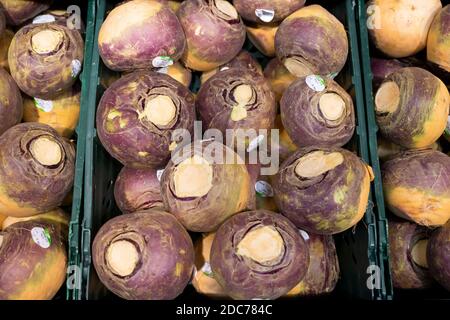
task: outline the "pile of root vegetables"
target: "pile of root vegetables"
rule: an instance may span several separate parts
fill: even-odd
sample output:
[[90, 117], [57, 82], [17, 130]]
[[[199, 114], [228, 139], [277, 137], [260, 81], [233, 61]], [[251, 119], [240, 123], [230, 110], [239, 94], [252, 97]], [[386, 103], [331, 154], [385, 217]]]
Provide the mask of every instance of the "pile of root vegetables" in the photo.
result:
[[[174, 1], [132, 0], [118, 5], [109, 12], [99, 31], [98, 48], [104, 65], [117, 73], [116, 77], [101, 80], [106, 89], [99, 102], [96, 117], [97, 134], [105, 149], [124, 166], [115, 183], [114, 194], [117, 205], [123, 214], [106, 222], [97, 233], [92, 248], [93, 263], [100, 280], [112, 292], [125, 299], [172, 299], [181, 294], [190, 282], [199, 293], [214, 297], [240, 299], [273, 299], [289, 296], [308, 296], [330, 293], [339, 279], [339, 266], [332, 235], [351, 229], [363, 218], [368, 201], [372, 171], [355, 153], [343, 148], [353, 137], [356, 121], [352, 96], [334, 78], [340, 73], [348, 59], [349, 46], [345, 26], [326, 9], [318, 5], [309, 5], [302, 0], [251, 1], [197, 0]], [[243, 139], [239, 132], [279, 129], [280, 141], [263, 136], [270, 144], [275, 157], [283, 162], [272, 175], [261, 175], [268, 163], [251, 163], [246, 155], [237, 154], [237, 146], [242, 142], [250, 153], [255, 147], [255, 140]], [[194, 140], [194, 121], [201, 121], [204, 130], [213, 129], [231, 139], [223, 142], [212, 137]], [[256, 49], [251, 54], [242, 48], [249, 40]], [[198, 93], [191, 84], [192, 79], [201, 84]], [[260, 62], [269, 61], [264, 70]], [[234, 160], [221, 163], [218, 158]]]
[[421, 289], [439, 285], [450, 291], [450, 157], [443, 152], [448, 152], [449, 109], [450, 63], [450, 5], [443, 6], [440, 0], [405, 0], [401, 1], [373, 0], [368, 2], [369, 30], [375, 49], [372, 64], [376, 116], [381, 135], [379, 153], [382, 164], [382, 179], [386, 205], [391, 214], [389, 225], [390, 260], [394, 287], [400, 289]]
[[80, 86], [77, 82], [83, 60], [84, 45], [81, 30], [73, 28], [69, 22], [72, 15], [63, 10], [55, 10], [50, 6], [52, 1], [34, 1], [0, 0], [0, 202], [0, 300], [18, 299], [35, 300], [52, 299], [65, 282], [67, 266], [67, 247], [69, 216], [59, 207], [70, 205], [74, 176], [75, 146], [72, 137], [78, 121], [80, 106]]

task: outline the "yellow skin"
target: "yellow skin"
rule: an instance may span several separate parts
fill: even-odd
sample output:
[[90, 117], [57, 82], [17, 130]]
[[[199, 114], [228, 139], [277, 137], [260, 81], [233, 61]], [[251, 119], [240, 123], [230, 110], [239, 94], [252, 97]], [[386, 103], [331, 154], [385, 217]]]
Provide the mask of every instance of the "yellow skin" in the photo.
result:
[[275, 78], [269, 78], [270, 83], [274, 92], [276, 95], [276, 101], [280, 101], [282, 96], [284, 92], [289, 86], [292, 82], [296, 80], [296, 77], [294, 76], [283, 66], [283, 67], [286, 71], [285, 73], [281, 73], [277, 72], [275, 75]]
[[41, 213], [37, 209], [25, 206], [25, 207], [21, 206], [15, 201], [9, 197], [6, 193], [5, 194], [1, 185], [0, 186], [0, 214], [17, 217], [27, 217], [35, 215], [39, 213]]
[[[223, 192], [226, 192], [226, 202], [224, 202], [224, 206], [220, 208], [221, 212], [221, 219], [225, 220], [233, 215], [246, 209], [251, 205], [252, 197], [250, 192], [251, 188], [251, 184], [250, 177], [246, 170], [245, 165], [235, 164], [227, 164], [214, 169], [214, 181], [220, 181], [225, 178], [230, 179], [230, 183], [233, 184], [233, 188], [225, 191], [221, 188], [217, 188], [214, 184], [209, 188], [208, 192], [204, 197], [208, 199], [205, 205], [201, 204], [202, 208], [201, 214], [193, 209], [192, 204], [189, 204], [189, 210], [186, 210], [186, 204], [182, 201], [175, 201], [170, 209], [185, 227], [190, 231], [201, 232], [212, 231], [218, 228], [220, 224], [218, 218], [214, 220], [213, 224], [205, 225], [205, 219], [207, 218], [206, 213], [202, 211], [211, 210], [216, 204], [219, 194], [223, 196]], [[174, 185], [174, 182], [168, 182]], [[213, 202], [209, 203], [208, 200]]]
[[278, 31], [278, 26], [267, 26], [259, 25], [255, 27], [248, 26], [246, 27], [248, 36], [251, 41], [258, 49], [260, 51], [265, 55], [269, 57], [275, 57], [275, 36], [277, 29]]
[[281, 128], [280, 133], [280, 140], [281, 144], [285, 146], [289, 151], [293, 152], [297, 150], [297, 146], [294, 144], [292, 140], [289, 136], [284, 128]]
[[171, 9], [176, 13], [180, 7], [181, 5], [181, 3], [176, 1], [168, 1], [168, 4]]
[[[9, 300], [49, 300], [54, 297], [64, 282], [66, 277], [67, 263], [67, 258], [65, 250], [57, 250], [59, 251], [54, 251], [45, 258], [41, 263], [37, 264], [35, 270], [32, 274], [21, 286], [16, 289], [15, 294], [9, 296]], [[23, 263], [27, 263], [25, 259]]]
[[450, 72], [450, 34], [443, 34], [441, 29], [442, 23], [441, 19], [444, 10], [449, 9], [447, 7], [443, 9], [438, 13], [434, 19], [429, 31], [427, 41], [427, 60], [437, 64], [446, 71]]
[[59, 134], [69, 139], [73, 134], [78, 123], [80, 110], [80, 94], [73, 95], [72, 91], [70, 90], [62, 94], [52, 100], [53, 108], [50, 112], [46, 112], [38, 108], [33, 100], [29, 98], [24, 98], [24, 107], [23, 122], [37, 122], [47, 124], [54, 128]]
[[196, 271], [192, 280], [192, 283], [197, 292], [210, 296], [221, 298], [227, 297], [226, 292], [212, 276], [207, 274], [200, 270], [207, 261], [209, 264], [210, 257], [210, 253], [211, 247], [215, 236], [214, 232], [202, 236], [195, 244], [195, 263]]
[[[50, 250], [46, 251], [45, 256], [35, 265], [31, 266], [33, 270], [26, 279], [17, 279], [15, 290], [8, 295], [8, 299], [13, 300], [49, 300], [53, 298], [62, 286], [66, 278], [67, 262], [67, 253], [65, 247], [62, 243], [52, 243], [52, 246], [56, 246], [56, 250]], [[52, 239], [52, 241], [59, 241], [67, 236], [69, 220], [69, 215], [62, 210], [58, 208], [46, 213], [27, 218], [20, 218], [6, 217], [2, 225], [0, 223], [0, 228], [4, 230], [11, 225], [20, 222], [31, 220], [39, 220], [49, 222], [56, 225], [63, 225], [56, 228], [61, 230], [59, 235], [61, 238]], [[30, 262], [23, 258], [22, 266], [27, 266]]]
[[[215, 235], [215, 231], [211, 233], [205, 234], [195, 244], [195, 263], [196, 271], [192, 280], [192, 284], [198, 293], [208, 296], [223, 299], [228, 297], [225, 291], [213, 277], [212, 275], [208, 275], [201, 270], [206, 261], [208, 264], [210, 260], [210, 252]], [[297, 296], [307, 288], [300, 282], [284, 296], [288, 297]]]
[[181, 63], [177, 62], [172, 65], [168, 67], [168, 73], [166, 73], [174, 79], [183, 84], [184, 86], [189, 87], [189, 86], [191, 82], [191, 71], [184, 67]]
[[292, 153], [298, 149], [298, 148], [294, 143], [283, 126], [281, 120], [281, 116], [277, 115], [275, 122], [275, 129], [279, 129], [279, 147], [278, 145], [280, 152], [280, 162], [284, 161], [289, 154]]
[[[320, 5], [309, 5], [298, 10], [293, 13], [284, 20], [283, 24], [293, 20], [297, 20], [314, 21], [315, 24], [323, 29], [325, 33], [325, 37], [331, 36], [338, 39], [343, 46], [342, 48], [344, 52], [336, 50], [331, 50], [332, 56], [328, 55], [327, 59], [331, 59], [332, 63], [336, 67], [338, 67], [334, 62], [339, 63], [339, 70], [335, 70], [335, 72], [339, 71], [342, 68], [345, 61], [343, 56], [347, 54], [348, 46], [347, 34], [343, 25], [337, 18]], [[314, 63], [300, 56], [296, 57], [301, 63], [295, 68], [299, 70], [294, 71], [294, 69], [289, 61], [289, 57], [284, 57], [282, 62], [287, 66], [289, 70], [297, 76], [306, 76], [313, 73], [320, 73], [319, 66], [313, 64], [318, 63], [318, 60]], [[312, 43], [308, 45], [316, 45]]]
[[394, 58], [400, 58], [410, 56], [425, 48], [429, 29], [435, 14], [439, 11], [442, 6], [440, 0], [371, 0], [368, 5], [369, 7], [376, 8], [373, 14], [369, 18], [369, 23], [373, 23], [375, 28], [368, 28], [375, 40], [376, 45], [381, 51]]
[[[292, 289], [286, 294], [286, 297], [295, 297], [309, 294], [312, 288], [303, 280], [299, 283]], [[310, 252], [324, 252], [324, 247], [322, 242], [320, 241], [309, 241], [308, 243], [310, 247]], [[313, 262], [313, 259], [319, 257], [314, 257], [311, 255], [310, 266]], [[305, 278], [306, 280], [306, 275]]]
[[4, 229], [3, 226], [4, 221], [7, 219], [7, 216], [0, 214], [0, 231]]
[[[357, 224], [363, 217], [366, 211], [367, 207], [370, 189], [370, 183], [374, 178], [373, 173], [371, 167], [366, 166], [367, 172], [364, 177], [362, 184], [361, 190], [358, 203], [352, 210], [353, 214], [352, 216], [348, 215], [348, 216], [342, 219], [336, 221], [333, 225], [337, 230], [335, 233], [341, 232]], [[323, 219], [320, 214], [316, 215], [312, 215], [311, 220], [317, 223], [317, 228], [320, 230], [330, 229], [331, 225], [330, 221]], [[347, 187], [343, 187], [343, 189], [338, 189], [333, 195], [335, 203], [341, 204], [345, 199], [345, 195], [348, 192]], [[354, 176], [351, 171], [347, 177], [348, 184], [350, 184], [350, 181], [354, 179]]]
[[366, 164], [367, 172], [364, 177], [362, 185], [361, 191], [357, 208], [357, 215], [353, 216], [350, 222], [350, 225], [356, 225], [363, 217], [366, 211], [369, 197], [370, 189], [370, 184], [374, 179], [374, 175], [371, 167], [367, 165]]
[[[311, 5], [304, 7], [296, 11], [286, 18], [286, 20], [290, 20], [299, 18], [308, 17], [316, 17], [325, 21], [329, 21], [331, 17], [332, 20], [336, 20], [336, 18], [326, 10], [322, 7], [319, 5]], [[338, 27], [338, 31], [342, 33], [342, 36], [347, 37], [347, 35], [344, 27], [341, 23], [335, 26]]]
[[[450, 41], [446, 41], [441, 47], [436, 47], [432, 49], [428, 49], [427, 55], [427, 59], [437, 64], [442, 68], [448, 72], [450, 72], [450, 63], [448, 58], [450, 55]], [[429, 39], [431, 39], [435, 37], [434, 35], [430, 35]], [[428, 40], [431, 41], [433, 40]]]
[[275, 94], [276, 101], [279, 102], [281, 99], [283, 94], [290, 84], [295, 81], [297, 77], [290, 73], [288, 69], [280, 62], [277, 60], [272, 60], [266, 68], [264, 74], [271, 86], [272, 90]]
[[435, 107], [434, 107], [429, 119], [423, 124], [423, 134], [414, 137], [413, 139], [415, 148], [423, 148], [429, 146], [438, 140], [444, 131], [446, 127], [447, 123], [447, 117], [449, 113], [450, 98], [449, 93], [446, 87], [442, 81], [440, 81], [440, 86], [438, 91], [436, 94], [434, 103]]
[[358, 216], [354, 218], [353, 222], [356, 224], [357, 222], [361, 220], [364, 215], [367, 208], [368, 200], [369, 199], [370, 187], [371, 182], [374, 180], [374, 174], [372, 169], [370, 166], [366, 165], [367, 170], [367, 174], [365, 175], [363, 183], [363, 187], [360, 195], [358, 207]]
[[[148, 49], [148, 39], [142, 30], [149, 28], [153, 28], [150, 24], [162, 22], [159, 16], [167, 14], [170, 8], [162, 1], [135, 0], [121, 4], [111, 11], [103, 23], [100, 30], [98, 40], [103, 61], [112, 69], [116, 71], [130, 71], [136, 69], [143, 69], [151, 65]], [[165, 55], [171, 56], [174, 60], [178, 60], [181, 54], [180, 42], [179, 37], [173, 37], [173, 42], [166, 47], [152, 53], [152, 54]], [[161, 37], [168, 37], [167, 30], [161, 29]], [[103, 54], [103, 48], [108, 48], [109, 52], [114, 51], [114, 54]], [[171, 12], [171, 19], [174, 21], [176, 15]], [[117, 46], [121, 46], [121, 50], [113, 50]]]
[[[62, 224], [68, 227], [69, 223], [69, 215], [59, 208], [54, 210], [44, 213], [29, 217], [19, 218], [15, 217], [0, 216], [0, 230], [5, 229], [11, 225], [19, 222], [33, 220], [46, 220], [56, 224]], [[2, 217], [4, 218], [2, 222]]]
[[[420, 190], [403, 187], [390, 188], [389, 186], [385, 186], [385, 192], [386, 202], [390, 204], [389, 209], [398, 215], [415, 223], [429, 227], [444, 225], [450, 218], [450, 197], [437, 196]], [[408, 211], [409, 215], [401, 214]]]
[[2, 35], [0, 37], [0, 66], [8, 71], [9, 71], [8, 54], [9, 47], [12, 40], [14, 36], [14, 32], [8, 29], [6, 29]]
[[[136, 0], [132, 3], [124, 4], [111, 11], [100, 29], [98, 43], [111, 43], [117, 40], [124, 34], [128, 34], [127, 30], [139, 27], [140, 21], [145, 21], [154, 16], [159, 12], [162, 7], [162, 4], [156, 1]], [[123, 19], [130, 19], [129, 23], [124, 23]], [[129, 53], [123, 52], [122, 56], [126, 57]], [[129, 49], [133, 52], [133, 47]]]
[[273, 197], [262, 197], [256, 196], [256, 209], [258, 210], [260, 209], [272, 211], [278, 211], [275, 201]]
[[209, 71], [220, 66], [221, 64], [222, 63], [213, 62], [209, 62], [198, 58], [194, 49], [190, 50], [185, 50], [182, 59], [183, 62], [188, 68], [199, 71]]

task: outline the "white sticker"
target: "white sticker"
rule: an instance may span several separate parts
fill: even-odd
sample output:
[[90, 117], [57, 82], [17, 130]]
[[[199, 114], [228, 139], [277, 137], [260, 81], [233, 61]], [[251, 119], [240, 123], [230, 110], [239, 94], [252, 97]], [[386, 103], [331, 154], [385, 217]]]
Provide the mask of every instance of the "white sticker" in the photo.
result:
[[34, 18], [32, 22], [32, 24], [39, 24], [55, 22], [56, 20], [54, 16], [50, 14], [43, 14], [45, 15], [40, 15]]
[[41, 247], [45, 249], [49, 248], [51, 244], [51, 237], [48, 231], [45, 229], [41, 227], [33, 227], [31, 231], [32, 238], [35, 243]]
[[168, 74], [168, 67], [161, 67], [163, 68], [158, 68], [156, 71], [156, 72], [164, 74]]
[[306, 82], [309, 87], [313, 90], [319, 92], [324, 91], [326, 86], [325, 84], [325, 80], [321, 77], [317, 75], [310, 75], [306, 77]]
[[205, 262], [201, 269], [201, 273], [202, 272], [207, 275], [207, 276], [212, 277], [213, 273], [210, 265], [209, 262]]
[[78, 59], [74, 59], [71, 64], [72, 70], [72, 77], [75, 78], [78, 76], [81, 70], [82, 65], [80, 61]]
[[299, 229], [299, 232], [301, 236], [302, 236], [305, 241], [308, 241], [310, 239], [309, 235], [306, 231], [302, 230]]
[[53, 108], [53, 102], [49, 100], [43, 100], [38, 98], [34, 98], [34, 103], [36, 107], [37, 108], [42, 111], [45, 112], [51, 112]]
[[164, 171], [164, 169], [159, 169], [161, 170], [158, 170], [157, 169], [156, 174], [158, 181], [161, 181], [161, 178]]
[[174, 64], [172, 63], [174, 63], [171, 57], [167, 56], [157, 56], [159, 57], [154, 58], [152, 62], [153, 67], [158, 68], [164, 68]]
[[218, 71], [223, 71], [231, 69], [230, 68], [226, 66], [219, 69], [221, 70]]
[[262, 21], [267, 23], [272, 21], [273, 20], [275, 15], [275, 11], [271, 9], [256, 9], [255, 11], [255, 15]]
[[255, 190], [259, 196], [264, 197], [272, 197], [274, 196], [274, 192], [272, 187], [268, 182], [260, 180], [255, 183]]
[[259, 135], [259, 136], [252, 140], [249, 144], [248, 149], [247, 147], [247, 152], [250, 152], [254, 150], [261, 144], [265, 137], [263, 136], [265, 135]]

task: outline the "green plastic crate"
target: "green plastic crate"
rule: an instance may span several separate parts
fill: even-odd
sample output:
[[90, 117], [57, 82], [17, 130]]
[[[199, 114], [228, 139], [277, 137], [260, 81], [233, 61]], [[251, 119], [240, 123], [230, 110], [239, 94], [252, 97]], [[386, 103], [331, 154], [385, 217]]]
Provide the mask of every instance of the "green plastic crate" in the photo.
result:
[[82, 212], [83, 187], [85, 156], [85, 148], [88, 112], [90, 104], [89, 100], [91, 87], [89, 77], [91, 73], [91, 66], [93, 46], [96, 7], [95, 0], [89, 0], [86, 4], [81, 7], [83, 20], [85, 24], [85, 44], [83, 70], [80, 76], [81, 85], [80, 116], [78, 125], [76, 129], [77, 139], [75, 173], [72, 207], [69, 228], [69, 238], [68, 242], [69, 248], [68, 263], [69, 267], [68, 272], [68, 279], [72, 279], [67, 282], [66, 296], [67, 301], [75, 299], [79, 290], [77, 279], [81, 278], [80, 250], [80, 232]]
[[[85, 154], [83, 219], [81, 227], [81, 243], [82, 289], [74, 298], [89, 300], [115, 298], [100, 282], [97, 277], [92, 264], [91, 249], [91, 244], [96, 233], [103, 223], [120, 213], [115, 204], [113, 193], [114, 180], [122, 166], [104, 150], [96, 134], [95, 125], [95, 115], [97, 104], [104, 91], [101, 81], [113, 74], [102, 63], [98, 53], [98, 45], [97, 40], [100, 27], [107, 13], [118, 1], [97, 0], [94, 46], [91, 62], [92, 68], [89, 76], [91, 88], [89, 93], [86, 128], [86, 149]], [[341, 270], [341, 276], [336, 289], [333, 293], [325, 298], [339, 297], [369, 299], [384, 299], [386, 288], [383, 275], [379, 280], [378, 286], [369, 288], [367, 284], [370, 275], [369, 266], [382, 270], [378, 260], [377, 229], [376, 218], [373, 212], [373, 201], [372, 188], [369, 205], [363, 220], [353, 229], [335, 236]], [[363, 85], [361, 71], [357, 27], [355, 15], [355, 3], [351, 0], [344, 0], [331, 3], [327, 1], [309, 1], [308, 4], [319, 3], [332, 12], [344, 23], [350, 40], [350, 50], [348, 62], [338, 79], [345, 88], [353, 94], [356, 109], [357, 125], [354, 138], [348, 147], [357, 152], [362, 159], [369, 163], [370, 157], [367, 132]], [[190, 286], [179, 299], [189, 298], [200, 299]], [[193, 84], [198, 83], [198, 75], [195, 74]]]
[[367, 26], [366, 8], [363, 0], [358, 0], [357, 11], [357, 18], [359, 30], [360, 48], [364, 89], [365, 96], [368, 134], [368, 143], [370, 155], [370, 164], [372, 167], [375, 175], [374, 186], [374, 197], [375, 201], [374, 210], [376, 212], [378, 235], [378, 250], [379, 260], [384, 270], [384, 274], [386, 287], [386, 291], [382, 293], [385, 299], [392, 299], [393, 295], [393, 290], [389, 262], [388, 224], [387, 223], [381, 177], [380, 163], [378, 157], [377, 136], [378, 128], [376, 121], [372, 91], [372, 75], [370, 63], [369, 44]]
[[[378, 127], [376, 122], [376, 118], [374, 104], [374, 96], [372, 82], [373, 77], [370, 60], [371, 55], [378, 51], [369, 42], [369, 37], [367, 25], [366, 0], [357, 0], [357, 18], [359, 26], [360, 51], [361, 55], [362, 67], [366, 105], [367, 107], [367, 116], [368, 134], [370, 154], [370, 162], [376, 175], [375, 188], [376, 205], [374, 209], [376, 211], [379, 241], [378, 246], [379, 258], [385, 271], [385, 282], [387, 286], [385, 294], [387, 299], [400, 299], [404, 300], [411, 299], [450, 299], [450, 293], [437, 285], [432, 288], [423, 290], [394, 290], [392, 283], [389, 264], [389, 244], [387, 218], [387, 214], [384, 203], [381, 176], [380, 164], [377, 153], [377, 139]], [[449, 73], [427, 62], [424, 52], [420, 52], [417, 56], [401, 60], [408, 65], [412, 65], [427, 69], [439, 77], [449, 86], [450, 82]], [[449, 144], [445, 139], [441, 139], [444, 150], [449, 151]]]

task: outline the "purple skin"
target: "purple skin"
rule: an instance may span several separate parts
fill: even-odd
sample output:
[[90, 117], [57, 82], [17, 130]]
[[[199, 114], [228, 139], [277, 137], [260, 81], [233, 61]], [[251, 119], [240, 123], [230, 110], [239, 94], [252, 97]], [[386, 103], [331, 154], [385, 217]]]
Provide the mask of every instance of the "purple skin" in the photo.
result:
[[[66, 246], [68, 229], [67, 225], [52, 223], [45, 220], [32, 220], [15, 223], [9, 226], [0, 233], [4, 237], [0, 248], [0, 267], [3, 272], [0, 278], [0, 300], [51, 300], [57, 293], [66, 280], [67, 260], [67, 251]], [[36, 243], [31, 235], [32, 228], [41, 228], [47, 231], [51, 239], [49, 248], [43, 248]]]
[[393, 284], [395, 288], [404, 289], [417, 289], [430, 287], [432, 283], [432, 279], [428, 270], [416, 264], [413, 260], [411, 250], [418, 241], [429, 238], [428, 229], [408, 221], [397, 219], [393, 219], [389, 221], [389, 237], [391, 269]]
[[126, 214], [138, 211], [159, 207], [163, 207], [160, 184], [159, 180], [157, 178], [157, 171], [153, 169], [136, 169], [125, 167], [123, 167], [118, 176], [115, 182], [114, 189], [114, 195], [116, 203], [122, 213]]
[[334, 241], [332, 236], [315, 235], [310, 233], [309, 237], [306, 241], [309, 247], [310, 261], [306, 275], [301, 282], [297, 285], [299, 292], [294, 292], [294, 295], [305, 296], [314, 296], [329, 293], [333, 291], [339, 278], [340, 269]]
[[[222, 15], [214, 5], [214, 1], [210, 0], [191, 0], [183, 2], [177, 14], [185, 32], [187, 43], [187, 49], [183, 57], [186, 66], [193, 69], [201, 71], [209, 71], [232, 60], [238, 54], [242, 48], [246, 37], [246, 29], [240, 18], [228, 20], [220, 16]], [[199, 34], [198, 28], [204, 31]]]
[[0, 4], [3, 8], [3, 11], [6, 17], [8, 25], [17, 26], [41, 13], [49, 8], [53, 1], [54, 0], [41, 0], [37, 1], [33, 0], [0, 0]]
[[[69, 229], [70, 215], [60, 208], [55, 208], [53, 210], [29, 217], [25, 218], [14, 218], [10, 217], [1, 224], [0, 225], [0, 230], [3, 226], [3, 230], [14, 224], [19, 223], [26, 221], [35, 221], [39, 223], [46, 223], [50, 224], [54, 227], [59, 227], [58, 232], [64, 240], [68, 239]], [[21, 220], [26, 219], [28, 220]]]
[[444, 6], [435, 17], [429, 31], [429, 34], [427, 44], [427, 60], [438, 65], [447, 72], [447, 76], [450, 71], [450, 59], [448, 59], [450, 52], [450, 3], [449, 5]]
[[[64, 26], [53, 23], [45, 23], [43, 24], [30, 24], [20, 29], [15, 35], [10, 45], [8, 56], [8, 60], [11, 74], [17, 84], [22, 91], [31, 97], [35, 97], [47, 100], [57, 97], [61, 92], [66, 90], [73, 86], [77, 79], [79, 73], [73, 73], [80, 70], [73, 69], [73, 61], [78, 60], [81, 66], [83, 62], [84, 47], [84, 43], [80, 33], [76, 30], [72, 30]], [[59, 32], [63, 35], [63, 39], [57, 50], [47, 54], [39, 54], [32, 49], [30, 44], [34, 35], [43, 30], [51, 30]]]
[[[229, 148], [218, 142], [207, 141], [200, 143], [198, 141], [177, 151], [167, 165], [163, 173], [161, 180], [161, 191], [164, 204], [168, 211], [175, 215], [187, 230], [195, 232], [210, 232], [214, 231], [227, 219], [238, 212], [249, 210], [255, 206], [255, 202], [254, 187], [252, 183], [251, 178], [244, 163], [234, 162], [224, 162], [228, 159], [236, 159], [236, 154]], [[224, 159], [223, 163], [216, 161], [211, 164], [213, 172], [212, 186], [206, 195], [199, 197], [192, 197], [178, 198], [175, 192], [174, 174], [180, 159], [185, 159], [194, 155], [207, 156], [212, 155], [213, 160], [216, 155], [220, 155]]]
[[[122, 77], [111, 85], [105, 92], [100, 101], [97, 112], [97, 132], [104, 147], [111, 155], [125, 165], [130, 167], [141, 168], [147, 167], [158, 168], [165, 166], [170, 157], [171, 152], [169, 148], [172, 142], [172, 132], [177, 129], [187, 129], [192, 135], [195, 117], [194, 95], [180, 83], [167, 75], [150, 71], [138, 71]], [[142, 114], [146, 100], [152, 96], [162, 94], [171, 98], [177, 109], [175, 119], [166, 126], [157, 127], [144, 116], [140, 118], [138, 114]]]
[[220, 67], [220, 69], [227, 68], [234, 68], [242, 70], [244, 69], [248, 69], [255, 72], [260, 72], [258, 73], [262, 74], [262, 68], [258, 61], [247, 51], [246, 50], [242, 50], [238, 55], [229, 62]]
[[[130, 71], [138, 69], [146, 69], [152, 66], [153, 59], [162, 56], [169, 56], [174, 62], [180, 59], [185, 49], [186, 41], [182, 27], [174, 12], [161, 0], [158, 5], [151, 2], [146, 2], [135, 3], [132, 1], [123, 4], [115, 8], [105, 20], [100, 30], [99, 39], [99, 53], [106, 66], [112, 70], [117, 71]], [[154, 15], [149, 16], [146, 20], [132, 20], [133, 16], [126, 16], [133, 12], [133, 6], [142, 6], [142, 10], [155, 10]], [[123, 31], [120, 37], [113, 36], [118, 27]], [[127, 24], [126, 27], [119, 24]]]
[[262, 20], [255, 14], [255, 10], [258, 9], [274, 10], [274, 17], [272, 23], [281, 21], [289, 15], [295, 11], [303, 7], [305, 3], [305, 0], [233, 0], [233, 4], [243, 19], [249, 21], [262, 24], [267, 23]]
[[[310, 88], [307, 83], [305, 78], [301, 77], [290, 85], [283, 95], [280, 104], [281, 118], [284, 127], [296, 145], [300, 147], [314, 146], [321, 147], [340, 147], [346, 144], [350, 140], [353, 135], [355, 127], [355, 119], [353, 103], [351, 96], [333, 80], [329, 79], [324, 79], [326, 82], [326, 88], [323, 92], [318, 92]], [[327, 119], [323, 116], [319, 106], [320, 99], [324, 93], [334, 93], [339, 95], [345, 103], [346, 110], [340, 119], [333, 121]]]
[[[113, 218], [101, 227], [94, 240], [92, 249], [94, 266], [101, 281], [109, 290], [122, 298], [129, 300], [167, 300], [176, 298], [184, 289], [190, 280], [194, 266], [194, 249], [190, 236], [174, 216], [163, 211], [153, 210], [147, 210]], [[124, 277], [115, 274], [110, 268], [106, 261], [106, 252], [112, 243], [119, 240], [128, 241], [135, 245], [139, 255], [139, 261], [131, 275]]]
[[262, 74], [262, 67], [248, 51], [242, 50], [238, 55], [229, 62], [219, 67], [208, 72], [203, 72], [201, 78], [201, 86], [214, 75], [222, 71], [225, 71], [229, 69], [235, 68], [241, 70], [246, 70], [246, 69]]
[[388, 113], [381, 113], [377, 112], [377, 121], [382, 135], [393, 142], [406, 148], [412, 148], [416, 147], [415, 138], [423, 134], [424, 124], [433, 114], [438, 109], [435, 104], [435, 99], [442, 99], [442, 88], [441, 80], [428, 71], [420, 68], [412, 67], [405, 67], [389, 75], [384, 82], [395, 82], [398, 86], [400, 90], [400, 99], [398, 108], [394, 112]]
[[21, 94], [19, 89], [11, 76], [2, 68], [0, 68], [0, 135], [4, 133], [8, 129], [13, 126], [21, 122], [23, 113], [23, 103]]
[[392, 73], [402, 68], [408, 66], [397, 59], [385, 59], [371, 58], [371, 68], [373, 76], [373, 80], [374, 88], [378, 88], [385, 79]]
[[[72, 144], [67, 140], [63, 138], [50, 126], [43, 124], [30, 122], [19, 124], [7, 130], [0, 138], [0, 157], [2, 161], [0, 168], [0, 180], [1, 198], [6, 197], [14, 202], [18, 207], [2, 213], [12, 216], [28, 216], [49, 211], [60, 205], [71, 190], [73, 185], [74, 174], [75, 151]], [[61, 148], [62, 159], [57, 165], [49, 166], [42, 165], [33, 156], [30, 150], [30, 143], [40, 136], [44, 136], [58, 144]], [[1, 210], [5, 210], [5, 206], [0, 202]]]
[[429, 267], [430, 274], [434, 277], [437, 282], [447, 290], [450, 291], [450, 221], [446, 224], [433, 232], [430, 239], [428, 243], [427, 252], [427, 259]]
[[[267, 80], [261, 74], [249, 71], [243, 73], [241, 69], [232, 68], [218, 73], [212, 77], [205, 83], [201, 87], [196, 100], [196, 107], [203, 122], [204, 127], [219, 129], [224, 135], [227, 129], [242, 129], [246, 130], [251, 129], [257, 130], [257, 135], [259, 129], [269, 129], [273, 127], [276, 114], [276, 104], [274, 95]], [[251, 100], [245, 107], [247, 111], [247, 115], [244, 119], [237, 121], [231, 119], [232, 110], [237, 104], [233, 95], [234, 89], [240, 85], [250, 85], [254, 90], [253, 96]]]
[[[233, 299], [243, 300], [256, 299], [275, 299], [285, 294], [303, 279], [306, 275], [309, 263], [309, 250], [308, 245], [298, 232], [297, 228], [285, 217], [267, 210], [259, 210], [240, 213], [227, 220], [219, 229], [216, 234], [211, 249], [210, 263], [215, 278], [219, 283]], [[285, 252], [279, 260], [267, 265], [261, 264], [249, 258], [237, 254], [237, 246], [247, 233], [253, 229], [265, 226], [271, 226], [276, 229], [283, 239]]]
[[[450, 176], [450, 157], [441, 152], [428, 149], [422, 150], [411, 150], [398, 153], [394, 158], [382, 164], [382, 179], [386, 202], [389, 209], [398, 216], [426, 225], [434, 225], [437, 219], [440, 223], [448, 214], [443, 206], [450, 200], [450, 181], [446, 178]], [[390, 196], [392, 190], [399, 187], [410, 190], [416, 194], [421, 194], [424, 196], [417, 199], [417, 204], [412, 201], [413, 206], [406, 211], [397, 205], [403, 205], [398, 200]], [[437, 198], [442, 198], [442, 204], [436, 203]], [[421, 202], [426, 209], [418, 208]]]
[[246, 164], [246, 166], [248, 173], [249, 173], [252, 184], [255, 184], [260, 176], [261, 166], [258, 162], [257, 164]]
[[[329, 13], [326, 19], [318, 16], [300, 17], [302, 18], [290, 17], [286, 18], [281, 24], [278, 29], [275, 38], [275, 45], [277, 57], [282, 61], [291, 57], [298, 57], [309, 68], [311, 73], [326, 76], [340, 72], [345, 64], [348, 53], [348, 40], [342, 23]], [[316, 5], [316, 9], [321, 11], [326, 10]]]
[[[260, 164], [246, 164], [246, 167], [249, 174], [252, 188], [254, 189], [255, 184], [260, 176], [261, 166]], [[257, 201], [260, 199], [257, 197], [256, 190], [255, 192], [251, 192], [250, 197], [251, 195], [251, 200], [249, 201], [248, 210], [253, 210], [257, 209]]]
[[[368, 187], [363, 184], [367, 171], [366, 165], [353, 153], [344, 149], [334, 148], [305, 147], [295, 152], [282, 164], [273, 184], [276, 203], [282, 214], [288, 218], [299, 228], [317, 234], [335, 234], [347, 230], [359, 221], [355, 218], [362, 217], [363, 213], [359, 207], [360, 199], [369, 192]], [[308, 179], [298, 177], [295, 171], [298, 159], [314, 151], [320, 151], [328, 152], [340, 152], [344, 158], [344, 162], [331, 170], [319, 176]], [[339, 201], [334, 199], [337, 194]]]

